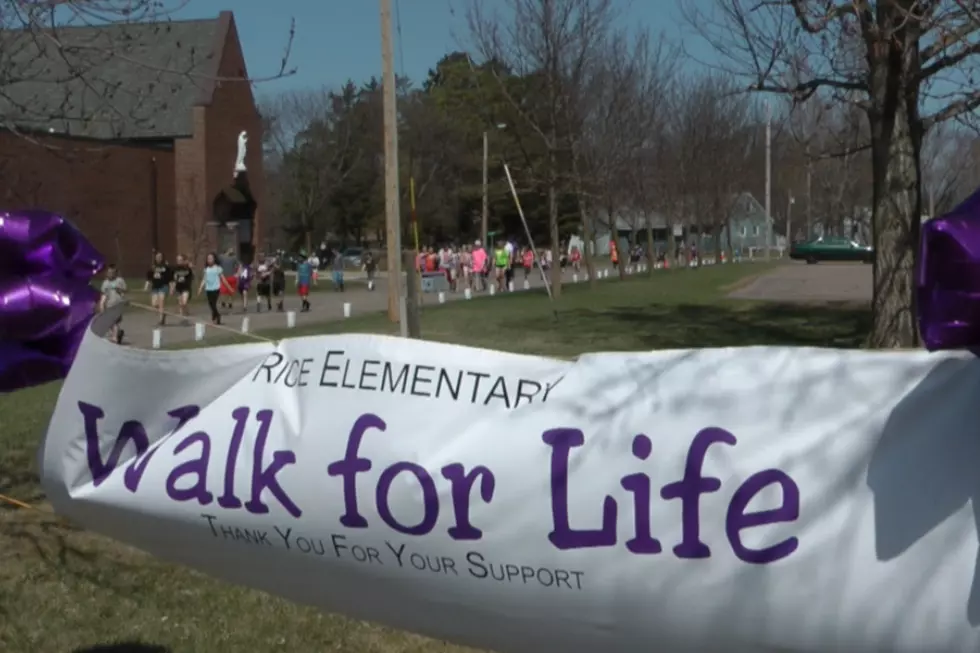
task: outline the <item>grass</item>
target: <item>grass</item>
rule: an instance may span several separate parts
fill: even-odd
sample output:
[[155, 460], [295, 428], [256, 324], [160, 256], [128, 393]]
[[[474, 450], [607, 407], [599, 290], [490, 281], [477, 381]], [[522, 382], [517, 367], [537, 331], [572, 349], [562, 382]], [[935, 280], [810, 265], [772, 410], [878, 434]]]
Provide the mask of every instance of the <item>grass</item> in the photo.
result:
[[[300, 607], [258, 592], [225, 585], [188, 570], [170, 565], [96, 535], [82, 531], [47, 513], [36, 475], [35, 452], [60, 387], [53, 384], [0, 397], [0, 492], [38, 506], [40, 511], [0, 507], [0, 652], [66, 653], [109, 642], [141, 642], [162, 647], [159, 651], [216, 653], [281, 651], [373, 653], [462, 653], [466, 649]], [[734, 301], [723, 298], [729, 290], [768, 269], [758, 264], [660, 272], [655, 278], [603, 283], [600, 292], [589, 292], [584, 284], [568, 287], [554, 310], [541, 293], [524, 293], [471, 302], [454, 302], [424, 312], [422, 326], [427, 339], [567, 358], [588, 351], [769, 344], [857, 347], [866, 333], [869, 321], [866, 306], [804, 306]], [[384, 316], [374, 315], [267, 335], [280, 336], [347, 331], [394, 332]]]

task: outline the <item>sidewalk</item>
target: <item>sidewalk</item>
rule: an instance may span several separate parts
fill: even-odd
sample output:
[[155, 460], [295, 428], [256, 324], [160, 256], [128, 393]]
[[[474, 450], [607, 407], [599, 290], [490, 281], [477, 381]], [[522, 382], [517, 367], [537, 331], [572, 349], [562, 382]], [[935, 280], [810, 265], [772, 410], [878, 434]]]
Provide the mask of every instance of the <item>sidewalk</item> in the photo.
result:
[[[361, 285], [343, 292], [323, 291], [310, 294], [311, 310], [307, 313], [299, 313], [299, 301], [294, 291], [287, 293], [285, 311], [296, 311], [296, 326], [307, 326], [344, 319], [344, 303], [351, 304], [351, 316], [387, 311], [387, 278], [381, 278], [376, 281], [375, 291], [368, 291]], [[139, 348], [151, 348], [153, 339], [153, 331], [160, 327], [162, 347], [193, 341], [195, 329], [194, 324], [198, 322], [210, 324], [207, 306], [194, 301], [190, 308], [192, 313], [186, 325], [182, 325], [178, 317], [168, 316], [166, 325], [158, 327], [156, 315], [140, 309], [131, 310], [124, 319], [125, 343]], [[243, 314], [239, 301], [234, 310], [223, 315], [222, 325], [237, 331], [241, 329], [243, 317], [249, 319], [249, 331], [254, 332], [288, 327], [286, 313], [272, 312], [254, 312], [254, 298], [247, 314]], [[423, 306], [438, 305], [438, 295], [434, 293], [423, 293]], [[539, 273], [534, 272], [528, 278], [531, 289], [544, 287]], [[524, 276], [522, 270], [515, 274], [515, 292], [523, 292]], [[452, 293], [446, 292], [446, 301], [464, 300], [464, 292]], [[569, 269], [563, 272], [563, 283], [572, 283], [572, 274]], [[489, 296], [484, 292], [473, 292], [473, 301]], [[171, 298], [167, 305], [167, 311], [176, 312], [176, 304]], [[619, 274], [611, 268], [608, 272], [610, 279]], [[584, 283], [584, 272], [579, 277], [579, 283]]]

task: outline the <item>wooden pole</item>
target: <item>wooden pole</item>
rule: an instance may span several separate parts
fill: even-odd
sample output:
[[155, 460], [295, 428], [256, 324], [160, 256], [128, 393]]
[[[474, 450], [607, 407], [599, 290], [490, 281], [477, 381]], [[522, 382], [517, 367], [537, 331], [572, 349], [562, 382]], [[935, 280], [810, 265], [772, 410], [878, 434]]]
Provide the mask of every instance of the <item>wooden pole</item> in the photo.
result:
[[396, 83], [394, 65], [391, 0], [380, 0], [380, 10], [382, 37], [383, 95], [385, 177], [387, 259], [388, 267], [388, 318], [393, 322], [402, 320], [400, 298], [402, 285], [401, 278], [402, 259], [398, 154], [397, 110], [396, 105]]
[[772, 140], [772, 105], [767, 100], [766, 108], [765, 149], [765, 209], [767, 222], [766, 241], [765, 259], [768, 263], [771, 258], [771, 252], [773, 231], [772, 226], [773, 222], [771, 208], [771, 190], [772, 168], [771, 160]]
[[420, 320], [421, 290], [420, 276], [415, 271], [415, 255], [411, 252], [406, 252], [404, 256], [404, 263], [406, 271], [406, 295], [404, 303], [406, 311], [403, 333], [405, 337], [417, 339], [421, 339]]

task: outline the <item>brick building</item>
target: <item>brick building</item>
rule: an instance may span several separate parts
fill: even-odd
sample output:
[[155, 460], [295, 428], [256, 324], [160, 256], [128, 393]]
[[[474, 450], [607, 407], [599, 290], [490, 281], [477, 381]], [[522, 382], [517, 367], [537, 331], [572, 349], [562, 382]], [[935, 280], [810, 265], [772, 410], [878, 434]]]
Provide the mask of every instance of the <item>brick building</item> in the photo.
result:
[[[9, 34], [24, 36], [20, 47], [6, 47], [17, 75], [0, 75], [0, 209], [37, 208], [58, 212], [74, 221], [108, 260], [118, 262], [125, 275], [143, 275], [155, 249], [171, 258], [179, 251], [199, 260], [210, 250], [236, 245], [247, 253], [258, 229], [256, 205], [261, 206], [265, 190], [261, 153], [262, 129], [232, 13], [223, 11], [217, 19], [67, 28], [44, 33], [50, 38], [25, 33], [4, 34], [5, 43], [17, 43]], [[231, 188], [240, 131], [249, 133], [247, 188]]]

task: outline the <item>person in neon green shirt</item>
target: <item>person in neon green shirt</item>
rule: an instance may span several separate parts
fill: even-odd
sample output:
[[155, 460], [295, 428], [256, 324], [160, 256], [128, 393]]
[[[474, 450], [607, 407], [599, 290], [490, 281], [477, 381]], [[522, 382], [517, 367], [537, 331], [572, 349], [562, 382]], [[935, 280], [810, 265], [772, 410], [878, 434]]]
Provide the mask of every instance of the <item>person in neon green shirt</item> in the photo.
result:
[[504, 242], [498, 242], [495, 246], [493, 257], [495, 269], [495, 277], [497, 285], [499, 291], [503, 292], [505, 289], [505, 274], [510, 265], [510, 254], [507, 250]]

